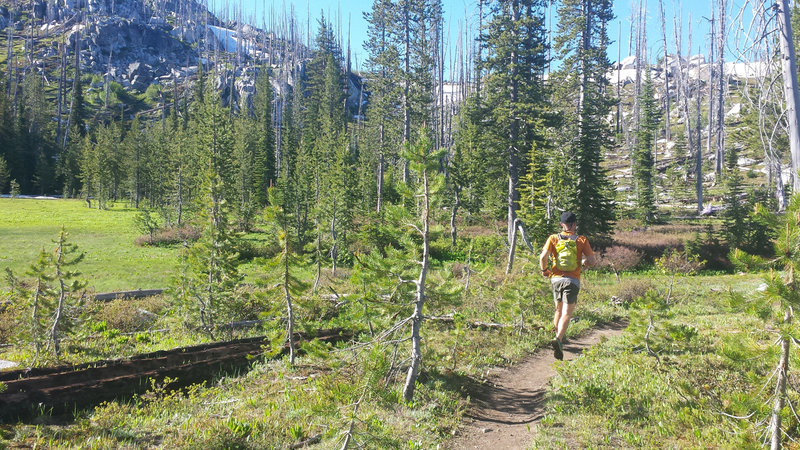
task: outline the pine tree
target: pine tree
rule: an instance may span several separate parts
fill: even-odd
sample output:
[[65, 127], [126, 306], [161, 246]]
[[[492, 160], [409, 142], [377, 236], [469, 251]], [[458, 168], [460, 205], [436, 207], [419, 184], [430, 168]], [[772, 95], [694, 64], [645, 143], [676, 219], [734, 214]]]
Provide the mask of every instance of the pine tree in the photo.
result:
[[[786, 433], [781, 422], [786, 415], [785, 407], [788, 397], [788, 389], [790, 377], [790, 365], [791, 347], [798, 337], [798, 329], [794, 321], [794, 310], [800, 307], [800, 287], [797, 273], [800, 268], [800, 194], [793, 194], [780, 225], [775, 227], [779, 232], [775, 243], [776, 262], [781, 271], [771, 270], [765, 277], [766, 289], [761, 296], [750, 298], [740, 294], [731, 294], [731, 305], [756, 316], [763, 322], [765, 329], [778, 333], [778, 340], [768, 340], [769, 345], [778, 347], [779, 351], [778, 360], [766, 383], [774, 379], [774, 388], [765, 390], [772, 393], [765, 402], [762, 398], [757, 399], [759, 404], [773, 404], [770, 413], [769, 424], [768, 432], [772, 441], [771, 449], [781, 448], [782, 438]], [[756, 358], [766, 355], [774, 357], [776, 353], [759, 348]], [[764, 210], [763, 214], [766, 221], [775, 221], [776, 217]]]
[[257, 130], [250, 118], [240, 116], [234, 120], [234, 149], [233, 153], [235, 178], [234, 183], [237, 203], [233, 205], [237, 229], [241, 231], [249, 231], [251, 227], [256, 205], [254, 201], [256, 182], [255, 177], [265, 174], [258, 175], [259, 168], [256, 159], [258, 141]]
[[497, 0], [491, 4], [491, 18], [480, 36], [486, 50], [486, 59], [481, 62], [482, 68], [487, 70], [485, 94], [481, 104], [488, 119], [487, 128], [489, 140], [482, 144], [502, 151], [492, 157], [504, 162], [506, 167], [507, 189], [506, 203], [507, 217], [507, 237], [510, 243], [519, 204], [520, 175], [527, 165], [526, 156], [535, 143], [541, 149], [546, 148], [543, 126], [546, 117], [547, 103], [543, 79], [547, 50], [544, 22], [544, 2], [539, 0]]
[[33, 175], [31, 180], [33, 183], [26, 188], [30, 191], [34, 191], [42, 195], [53, 191], [54, 167], [52, 163], [55, 153], [54, 144], [54, 129], [52, 124], [50, 106], [45, 95], [45, 86], [41, 76], [30, 75], [25, 77], [23, 84], [23, 92], [22, 99], [26, 107], [20, 112], [26, 115], [25, 123], [27, 127], [25, 131], [26, 139], [26, 152], [29, 156], [24, 158], [34, 166], [30, 168]]
[[539, 249], [553, 228], [555, 219], [547, 217], [548, 205], [549, 179], [548, 160], [538, 149], [534, 142], [530, 151], [528, 159], [529, 163], [526, 174], [521, 179], [521, 189], [519, 215], [530, 231], [534, 247]]
[[400, 122], [402, 113], [399, 100], [402, 94], [398, 80], [400, 72], [400, 54], [394, 36], [396, 32], [395, 13], [395, 6], [391, 0], [374, 0], [371, 11], [363, 14], [368, 23], [366, 49], [369, 55], [366, 64], [369, 75], [367, 86], [371, 94], [366, 114], [367, 118], [367, 134], [369, 138], [369, 145], [364, 147], [370, 150], [374, 149], [375, 157], [368, 159], [369, 151], [361, 151], [367, 161], [366, 167], [375, 167], [374, 183], [369, 181], [373, 179], [371, 170], [365, 170], [365, 175], [362, 179], [363, 190], [367, 197], [374, 200], [373, 204], [379, 213], [383, 207], [387, 163], [396, 159], [399, 149], [398, 143], [402, 141]]
[[[63, 146], [66, 147], [70, 140], [81, 140], [86, 134], [86, 121], [85, 123], [86, 109], [84, 104], [83, 89], [82, 82], [79, 71], [76, 70], [73, 86], [73, 91], [72, 98], [70, 103], [71, 107], [68, 118], [69, 133], [65, 134]], [[74, 130], [78, 134], [72, 134]]]
[[418, 197], [422, 201], [419, 219], [411, 221], [409, 226], [418, 233], [422, 241], [419, 264], [419, 274], [414, 282], [415, 291], [414, 310], [409, 319], [411, 323], [411, 360], [403, 390], [403, 399], [408, 402], [412, 401], [421, 364], [422, 352], [420, 331], [423, 319], [423, 310], [427, 301], [428, 275], [430, 260], [430, 237], [432, 192], [437, 184], [435, 178], [440, 156], [432, 151], [432, 144], [424, 129], [420, 133], [420, 137], [417, 143], [407, 149], [406, 155], [407, 159], [412, 162], [412, 169], [419, 178], [420, 182]]
[[649, 70], [647, 70], [645, 80], [639, 100], [640, 110], [640, 118], [637, 125], [635, 147], [633, 155], [633, 174], [636, 216], [646, 224], [650, 224], [656, 221], [656, 211], [654, 187], [654, 173], [653, 148], [659, 124], [659, 119], [652, 81]]
[[613, 18], [612, 5], [609, 0], [592, 1], [588, 0], [564, 0], [558, 10], [559, 20], [554, 45], [561, 63], [561, 69], [552, 75], [557, 91], [558, 104], [563, 105], [565, 118], [562, 140], [571, 162], [567, 173], [571, 180], [567, 203], [561, 207], [573, 210], [578, 216], [580, 225], [579, 233], [591, 236], [607, 236], [611, 232], [615, 218], [614, 207], [606, 173], [602, 166], [603, 155], [611, 146], [611, 128], [606, 119], [614, 102], [607, 89], [608, 82], [605, 76], [609, 68], [606, 50], [609, 41], [606, 26]]
[[137, 116], [130, 125], [130, 131], [125, 135], [124, 142], [120, 145], [124, 152], [124, 160], [123, 165], [127, 174], [125, 182], [125, 189], [135, 208], [138, 209], [141, 201], [147, 194], [147, 188], [150, 183], [150, 169], [158, 166], [157, 162], [153, 159], [150, 153], [151, 149], [146, 134], [141, 130], [142, 126]]
[[51, 263], [53, 273], [55, 298], [55, 308], [52, 314], [52, 322], [49, 333], [53, 352], [56, 358], [60, 358], [60, 340], [74, 329], [78, 306], [84, 297], [76, 295], [85, 287], [85, 282], [79, 279], [81, 273], [71, 268], [83, 261], [84, 253], [78, 253], [77, 246], [68, 241], [68, 234], [63, 225], [55, 242], [56, 246]]
[[[56, 174], [58, 182], [60, 182], [63, 196], [69, 198], [74, 198], [80, 195], [81, 187], [81, 161], [82, 157], [83, 139], [77, 138], [69, 140], [66, 146], [61, 151], [56, 162]], [[79, 130], [74, 124], [69, 134], [73, 136], [79, 136]]]
[[740, 171], [738, 165], [738, 151], [735, 145], [725, 151], [725, 165], [724, 198], [725, 209], [722, 214], [723, 222], [723, 230], [726, 242], [731, 249], [741, 248], [747, 242], [748, 234], [748, 210], [747, 206], [743, 200], [745, 192]]
[[52, 311], [55, 298], [55, 293], [53, 285], [54, 277], [51, 271], [51, 261], [50, 254], [42, 248], [35, 263], [30, 266], [26, 273], [31, 280], [30, 287], [15, 277], [12, 271], [6, 267], [6, 280], [11, 289], [11, 298], [14, 303], [13, 307], [21, 311], [24, 317], [21, 321], [17, 335], [22, 344], [30, 344], [33, 349], [34, 356], [32, 364], [35, 366], [40, 357], [47, 338], [47, 311]]
[[253, 200], [255, 205], [262, 207], [267, 204], [267, 189], [275, 184], [277, 174], [275, 156], [275, 135], [272, 122], [273, 98], [273, 91], [270, 80], [268, 67], [262, 66], [256, 79], [256, 90], [253, 100], [253, 111], [255, 118], [255, 127], [257, 135], [257, 139], [254, 156], [253, 175]]
[[0, 155], [0, 193], [6, 192], [6, 185], [10, 177], [10, 172], [9, 172], [7, 163], [3, 155]]
[[228, 219], [228, 207], [224, 196], [225, 190], [224, 183], [219, 171], [220, 165], [214, 161], [219, 155], [213, 155], [207, 160], [199, 208], [201, 215], [202, 236], [188, 251], [188, 274], [178, 281], [186, 284], [177, 286], [176, 291], [183, 294], [180, 299], [191, 317], [199, 320], [201, 329], [213, 339], [219, 325], [225, 320], [235, 317], [238, 309], [234, 292], [242, 278], [238, 270], [238, 255]]
[[490, 194], [500, 192], [505, 189], [504, 179], [507, 175], [507, 166], [501, 155], [490, 147], [489, 131], [487, 126], [483, 123], [483, 110], [479, 104], [477, 93], [466, 99], [457, 116], [453, 134], [453, 155], [449, 169], [449, 180], [460, 193], [460, 205], [463, 206], [468, 218], [487, 206], [493, 210], [498, 209], [491, 207], [498, 203]]

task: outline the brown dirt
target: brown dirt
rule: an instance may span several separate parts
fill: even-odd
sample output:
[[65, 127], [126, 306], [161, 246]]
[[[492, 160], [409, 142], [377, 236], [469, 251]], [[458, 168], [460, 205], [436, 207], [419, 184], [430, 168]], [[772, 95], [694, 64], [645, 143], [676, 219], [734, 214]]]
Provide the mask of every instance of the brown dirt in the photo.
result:
[[[539, 350], [516, 366], [497, 369], [486, 382], [475, 386], [470, 392], [473, 405], [465, 415], [465, 421], [459, 428], [454, 438], [442, 447], [448, 449], [523, 449], [530, 442], [545, 411], [545, 396], [550, 378], [556, 374], [553, 364], [556, 361], [550, 348]], [[578, 357], [586, 349], [598, 343], [604, 338], [621, 334], [626, 324], [620, 323], [612, 323], [592, 330], [578, 337], [572, 338], [564, 345], [564, 360], [568, 361]]]

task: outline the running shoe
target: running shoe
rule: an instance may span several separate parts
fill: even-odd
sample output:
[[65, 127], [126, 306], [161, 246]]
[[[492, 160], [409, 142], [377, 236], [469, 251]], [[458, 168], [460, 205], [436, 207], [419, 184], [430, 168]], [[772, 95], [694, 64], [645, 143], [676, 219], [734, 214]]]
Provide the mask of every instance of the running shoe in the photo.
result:
[[556, 338], [551, 341], [551, 345], [554, 351], [554, 357], [559, 360], [563, 360], [563, 349], [561, 341]]

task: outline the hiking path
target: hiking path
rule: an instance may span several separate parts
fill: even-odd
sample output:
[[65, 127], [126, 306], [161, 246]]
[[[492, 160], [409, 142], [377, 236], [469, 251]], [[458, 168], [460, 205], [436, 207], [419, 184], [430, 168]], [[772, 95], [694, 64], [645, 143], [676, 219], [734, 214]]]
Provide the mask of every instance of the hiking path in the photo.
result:
[[[553, 351], [548, 347], [537, 351], [513, 367], [493, 369], [486, 382], [471, 387], [470, 392], [473, 405], [467, 412], [454, 438], [443, 445], [444, 449], [489, 449], [493, 450], [510, 449], [524, 449], [533, 437], [545, 410], [545, 396], [550, 378], [555, 375]], [[564, 346], [564, 362], [578, 357], [586, 349], [600, 342], [604, 338], [620, 335], [627, 324], [615, 322], [589, 330], [579, 336], [569, 339]]]

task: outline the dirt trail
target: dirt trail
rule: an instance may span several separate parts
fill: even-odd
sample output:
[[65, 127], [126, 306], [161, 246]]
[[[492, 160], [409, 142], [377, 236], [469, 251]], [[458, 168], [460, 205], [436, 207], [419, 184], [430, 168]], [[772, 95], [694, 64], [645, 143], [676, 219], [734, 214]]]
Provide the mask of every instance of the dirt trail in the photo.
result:
[[[454, 439], [442, 446], [447, 449], [523, 449], [530, 442], [545, 411], [544, 399], [549, 379], [556, 374], [552, 364], [555, 360], [551, 349], [547, 348], [536, 352], [521, 363], [513, 367], [500, 369], [490, 377], [488, 381], [471, 389], [473, 406], [465, 415], [465, 421], [459, 429]], [[609, 337], [621, 334], [626, 324], [614, 323], [589, 331], [578, 337], [570, 339], [564, 346], [564, 361], [578, 357], [582, 351], [600, 342], [603, 337]]]

